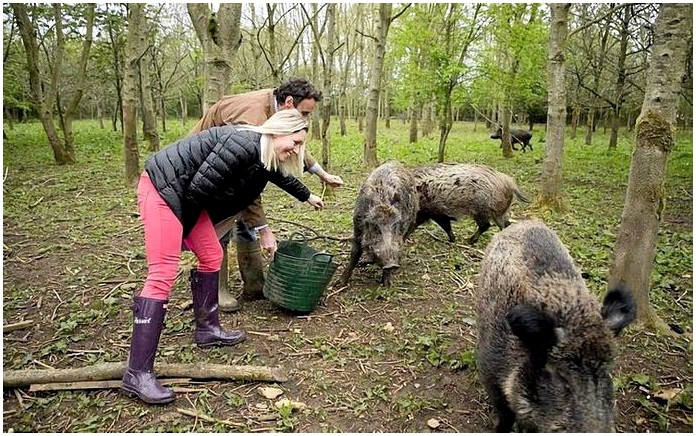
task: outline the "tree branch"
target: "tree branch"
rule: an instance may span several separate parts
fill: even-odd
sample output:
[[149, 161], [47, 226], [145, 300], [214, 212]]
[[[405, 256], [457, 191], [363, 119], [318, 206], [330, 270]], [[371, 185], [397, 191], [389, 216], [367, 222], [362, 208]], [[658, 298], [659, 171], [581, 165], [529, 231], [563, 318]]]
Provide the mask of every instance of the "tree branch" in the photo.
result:
[[389, 21], [392, 22], [398, 18], [404, 13], [405, 13], [408, 8], [413, 4], [409, 3], [402, 8], [402, 10], [390, 18]]
[[603, 15], [597, 18], [570, 32], [567, 36], [568, 39], [577, 33], [595, 24], [596, 24], [609, 17], [614, 13], [630, 5], [626, 4], [621, 4], [613, 7]]
[[84, 93], [84, 83], [86, 75], [86, 71], [93, 40], [93, 32], [95, 16], [95, 3], [88, 3], [86, 6], [86, 34], [79, 63], [79, 72], [77, 82], [76, 90], [69, 105], [66, 113], [69, 118], [71, 118], [77, 110], [78, 105]]
[[364, 37], [369, 38], [376, 42], [379, 40], [375, 37], [374, 36], [365, 34], [358, 29], [355, 29], [355, 32], [359, 34]]
[[[322, 66], [325, 70], [325, 57], [320, 42], [320, 38], [323, 31], [323, 25], [321, 30], [317, 30], [314, 24], [314, 19], [319, 12], [324, 8], [325, 4], [320, 8], [318, 9], [316, 14], [312, 17], [311, 17], [303, 4], [300, 4], [302, 10], [309, 24], [313, 34], [315, 43], [322, 63]], [[306, 29], [307, 24], [306, 22], [305, 27]]]

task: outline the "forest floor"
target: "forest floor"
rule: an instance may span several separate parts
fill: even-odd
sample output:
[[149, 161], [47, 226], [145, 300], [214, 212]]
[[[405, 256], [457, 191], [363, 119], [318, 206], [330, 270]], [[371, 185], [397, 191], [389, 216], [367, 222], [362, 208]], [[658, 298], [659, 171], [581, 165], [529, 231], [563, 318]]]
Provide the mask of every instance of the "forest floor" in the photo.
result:
[[[488, 399], [476, 377], [474, 296], [482, 252], [498, 228], [491, 228], [474, 247], [464, 242], [474, 230], [473, 221], [467, 218], [453, 224], [458, 243], [447, 243], [445, 234], [432, 223], [416, 230], [406, 245], [392, 288], [380, 287], [377, 266], [357, 268], [347, 288], [331, 284], [317, 309], [305, 317], [286, 313], [266, 300], [246, 303], [238, 314], [220, 314], [224, 327], [246, 329], [248, 341], [232, 348], [200, 349], [192, 344], [193, 321], [187, 277], [194, 260], [186, 253], [171, 299], [156, 363], [209, 363], [279, 366], [290, 376], [285, 383], [203, 381], [178, 385], [176, 402], [163, 406], [148, 406], [114, 389], [32, 392], [27, 387], [3, 390], [3, 432], [57, 432], [490, 432], [493, 428]], [[124, 187], [120, 136], [85, 122], [77, 124], [78, 164], [56, 167], [38, 124], [17, 125], [3, 145], [3, 324], [32, 320], [32, 326], [3, 335], [3, 369], [73, 368], [127, 360], [132, 321], [131, 304], [147, 273], [134, 189]], [[692, 432], [693, 362], [692, 333], [693, 216], [692, 133], [682, 131], [669, 161], [666, 210], [660, 229], [650, 298], [658, 314], [682, 334], [660, 335], [633, 324], [619, 338], [614, 370], [616, 431], [624, 432]], [[630, 134], [623, 134], [618, 150], [606, 152], [607, 134], [597, 133], [593, 147], [568, 138], [564, 166], [566, 213], [548, 213], [514, 204], [512, 219], [542, 218], [566, 243], [592, 292], [600, 299], [606, 290], [606, 279], [623, 204], [631, 152]], [[304, 231], [313, 247], [335, 255], [339, 277], [349, 257], [353, 206], [360, 185], [369, 172], [362, 167], [362, 138], [353, 124], [346, 138], [333, 133], [332, 171], [342, 176], [347, 186], [324, 194], [326, 210], [314, 211], [271, 186], [263, 197], [269, 221], [280, 241], [295, 232]], [[483, 125], [456, 123], [448, 143], [448, 162], [483, 162], [513, 176], [530, 198], [538, 192], [543, 152], [543, 125], [535, 128], [534, 152], [516, 152], [513, 160], [500, 157], [499, 141], [489, 140]], [[379, 128], [379, 159], [395, 158], [409, 165], [433, 162], [438, 148], [433, 138], [409, 146], [407, 126], [392, 121], [392, 129]], [[294, 411], [262, 396], [258, 387], [271, 385], [281, 388], [283, 397], [307, 406]], [[306, 175], [303, 179], [315, 193], [323, 193], [317, 179]], [[237, 292], [240, 288], [239, 274], [232, 268], [229, 281]], [[165, 134], [167, 144], [187, 130], [181, 127]], [[319, 141], [309, 145], [318, 156]]]

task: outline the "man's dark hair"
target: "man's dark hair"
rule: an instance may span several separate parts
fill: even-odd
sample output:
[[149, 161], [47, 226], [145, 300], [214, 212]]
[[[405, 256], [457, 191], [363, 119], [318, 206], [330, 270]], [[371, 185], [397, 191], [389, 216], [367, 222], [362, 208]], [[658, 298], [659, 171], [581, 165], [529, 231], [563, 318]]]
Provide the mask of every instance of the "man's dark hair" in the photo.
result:
[[278, 104], [283, 104], [288, 96], [293, 96], [295, 106], [305, 99], [313, 99], [318, 102], [322, 100], [322, 95], [308, 80], [302, 79], [292, 79], [275, 89], [274, 92], [275, 97]]

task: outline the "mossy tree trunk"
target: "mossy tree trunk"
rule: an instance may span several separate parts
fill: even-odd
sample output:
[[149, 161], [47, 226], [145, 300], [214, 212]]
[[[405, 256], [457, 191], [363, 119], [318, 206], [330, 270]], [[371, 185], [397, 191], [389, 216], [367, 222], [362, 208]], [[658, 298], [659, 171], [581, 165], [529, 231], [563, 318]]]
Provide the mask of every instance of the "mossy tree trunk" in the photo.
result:
[[673, 146], [678, 102], [692, 22], [692, 4], [661, 4], [655, 27], [655, 41], [647, 78], [647, 86], [641, 113], [636, 123], [636, 140], [631, 162], [627, 192], [608, 282], [609, 289], [621, 285], [630, 289], [634, 296], [638, 310], [638, 318], [646, 328], [666, 332], [668, 328], [651, 306], [649, 298], [650, 278], [655, 256], [659, 225], [665, 206], [666, 197], [665, 186], [667, 158]]
[[203, 113], [224, 95], [230, 92], [231, 78], [231, 61], [241, 44], [241, 3], [221, 3], [217, 13], [212, 12], [207, 3], [187, 3], [187, 9], [197, 35], [203, 49], [205, 64], [205, 86], [203, 100]]

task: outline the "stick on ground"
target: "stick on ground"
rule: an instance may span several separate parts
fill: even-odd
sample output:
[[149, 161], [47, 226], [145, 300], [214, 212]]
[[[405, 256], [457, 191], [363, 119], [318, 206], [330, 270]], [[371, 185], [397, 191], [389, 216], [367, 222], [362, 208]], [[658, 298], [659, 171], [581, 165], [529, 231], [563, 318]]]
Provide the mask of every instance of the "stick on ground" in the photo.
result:
[[[163, 364], [154, 366], [156, 374], [161, 377], [175, 377], [208, 380], [239, 380], [252, 381], [283, 382], [289, 380], [282, 368], [276, 367], [196, 363], [194, 364]], [[25, 386], [36, 384], [96, 381], [112, 380], [121, 378], [126, 366], [125, 362], [98, 364], [82, 368], [42, 370], [31, 369], [25, 370], [4, 370], [3, 375], [3, 388]]]
[[16, 323], [3, 325], [3, 333], [8, 333], [17, 330], [32, 326], [35, 324], [33, 320], [27, 320], [19, 322]]

